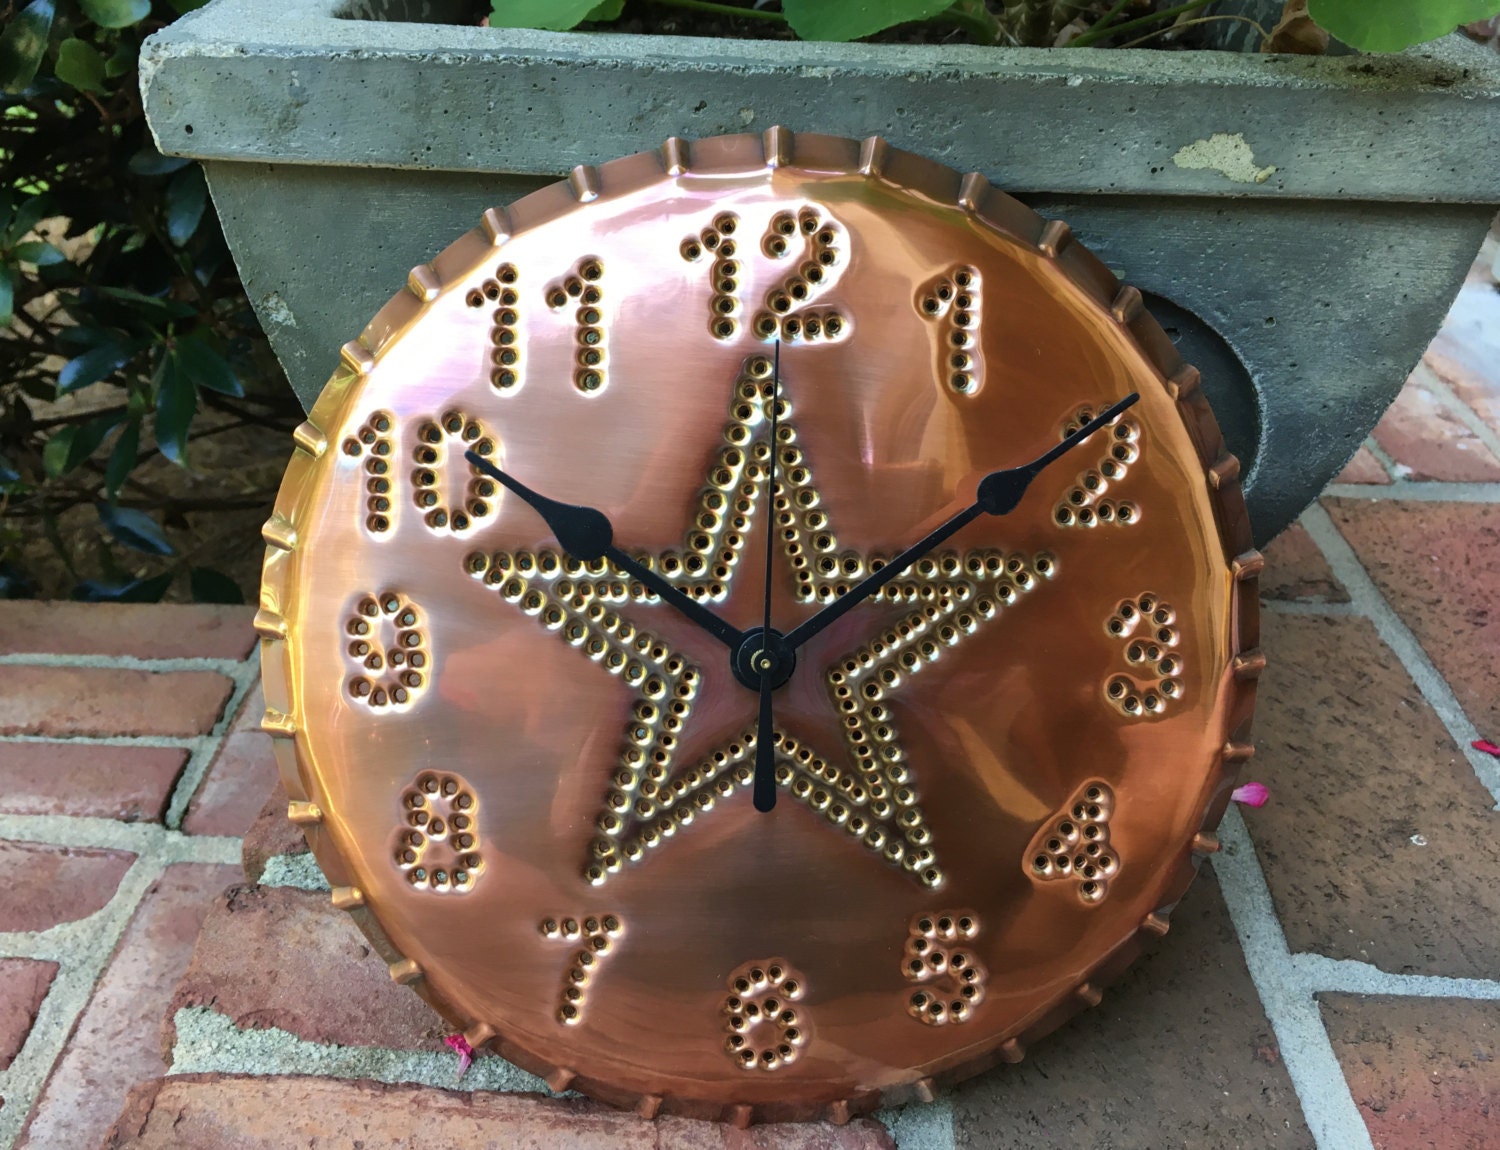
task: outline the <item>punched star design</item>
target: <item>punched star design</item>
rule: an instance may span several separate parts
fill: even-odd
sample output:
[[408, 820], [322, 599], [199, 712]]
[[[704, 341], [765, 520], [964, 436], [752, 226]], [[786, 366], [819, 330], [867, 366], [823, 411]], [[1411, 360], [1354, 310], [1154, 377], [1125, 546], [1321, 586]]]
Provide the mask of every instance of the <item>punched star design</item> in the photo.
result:
[[[836, 758], [776, 729], [776, 785], [863, 847], [929, 888], [943, 880], [937, 849], [923, 812], [915, 772], [902, 746], [887, 700], [949, 648], [962, 643], [1057, 570], [1054, 557], [977, 549], [929, 554], [871, 599], [908, 608], [907, 614], [823, 670], [831, 707], [843, 717], [844, 752]], [[469, 573], [497, 589], [502, 598], [626, 684], [635, 696], [621, 751], [587, 845], [583, 876], [600, 886], [752, 783], [756, 738], [754, 725], [691, 766], [678, 763], [677, 750], [704, 673], [661, 639], [620, 614], [619, 607], [662, 605], [644, 585], [613, 570], [603, 558], [588, 563], [546, 549], [471, 556]], [[711, 466], [682, 549], [634, 556], [702, 604], [725, 601], [754, 519], [766, 502], [771, 448], [754, 434], [770, 421], [772, 364], [758, 354], [747, 359], [735, 385], [723, 447]], [[811, 466], [799, 448], [791, 405], [783, 391], [779, 398], [777, 482], [771, 500], [782, 551], [794, 574], [799, 602], [826, 605], [889, 558], [840, 547], [829, 515], [822, 509]]]

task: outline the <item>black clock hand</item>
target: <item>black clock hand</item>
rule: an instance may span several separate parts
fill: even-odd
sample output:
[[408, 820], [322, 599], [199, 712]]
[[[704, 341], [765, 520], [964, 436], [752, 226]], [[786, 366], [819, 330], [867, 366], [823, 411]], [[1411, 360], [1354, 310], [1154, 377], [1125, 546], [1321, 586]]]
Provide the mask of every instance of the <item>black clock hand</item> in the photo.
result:
[[593, 508], [562, 503], [541, 495], [504, 472], [472, 449], [464, 453], [468, 461], [521, 498], [541, 516], [566, 553], [582, 562], [604, 558], [629, 575], [644, 584], [662, 599], [735, 651], [745, 638], [740, 631], [614, 545], [612, 524], [603, 513]]
[[[767, 812], [773, 809], [776, 801], [775, 778], [774, 724], [772, 693], [775, 685], [768, 656], [764, 651], [757, 657], [762, 671], [759, 689], [759, 710], [756, 759], [753, 782], [753, 804], [758, 811]], [[777, 437], [778, 423], [779, 363], [780, 340], [774, 346], [772, 379], [769, 472], [767, 494], [768, 515], [765, 560], [765, 595], [762, 639], [768, 641], [771, 633], [773, 551], [777, 532], [777, 518], [775, 506], [776, 468], [779, 449]]]
[[1139, 393], [1131, 393], [1077, 430], [1041, 456], [1022, 466], [991, 472], [980, 481], [975, 502], [953, 516], [920, 541], [907, 549], [785, 636], [785, 646], [794, 651], [858, 604], [874, 594], [924, 556], [982, 514], [1005, 515], [1016, 508], [1030, 484], [1041, 471], [1139, 400]]

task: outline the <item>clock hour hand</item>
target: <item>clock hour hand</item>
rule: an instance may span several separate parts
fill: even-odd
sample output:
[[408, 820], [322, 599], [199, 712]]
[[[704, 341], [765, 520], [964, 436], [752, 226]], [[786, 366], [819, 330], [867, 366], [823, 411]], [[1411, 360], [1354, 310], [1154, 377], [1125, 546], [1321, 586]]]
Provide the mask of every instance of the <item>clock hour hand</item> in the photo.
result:
[[785, 636], [786, 646], [794, 651], [858, 604], [874, 594], [981, 514], [1004, 515], [1015, 509], [1032, 481], [1043, 470], [1138, 401], [1140, 393], [1132, 393], [1085, 424], [1041, 456], [1022, 466], [992, 471], [980, 481], [975, 501], [859, 583]]
[[503, 471], [477, 452], [470, 450], [464, 454], [469, 462], [522, 499], [540, 515], [566, 553], [576, 559], [587, 562], [602, 558], [646, 586], [665, 601], [735, 651], [745, 638], [739, 630], [703, 606], [655, 572], [614, 545], [612, 524], [602, 512], [594, 508], [563, 503], [543, 496]]

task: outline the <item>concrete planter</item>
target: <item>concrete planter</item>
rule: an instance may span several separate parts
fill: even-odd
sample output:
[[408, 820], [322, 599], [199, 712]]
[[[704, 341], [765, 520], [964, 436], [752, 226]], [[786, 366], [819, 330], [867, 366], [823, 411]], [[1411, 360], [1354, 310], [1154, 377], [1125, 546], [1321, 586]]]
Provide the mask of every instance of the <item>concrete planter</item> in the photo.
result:
[[1223, 52], [1061, 51], [956, 46], [828, 44], [506, 31], [447, 24], [461, 6], [453, 0], [216, 0], [148, 40], [140, 64], [147, 113], [161, 151], [200, 158], [249, 293], [296, 391], [309, 405], [350, 339], [405, 280], [406, 272], [476, 224], [482, 211], [564, 176], [572, 166], [657, 147], [664, 137], [761, 130], [774, 124], [856, 137], [874, 134], [963, 170], [978, 170], [1046, 215], [1062, 217], [1116, 271], [1147, 293], [1149, 306], [1201, 369], [1231, 446], [1244, 460], [1251, 513], [1262, 542], [1287, 524], [1356, 450], [1432, 337], [1500, 202], [1500, 57], [1457, 36], [1396, 57], [1274, 57]]

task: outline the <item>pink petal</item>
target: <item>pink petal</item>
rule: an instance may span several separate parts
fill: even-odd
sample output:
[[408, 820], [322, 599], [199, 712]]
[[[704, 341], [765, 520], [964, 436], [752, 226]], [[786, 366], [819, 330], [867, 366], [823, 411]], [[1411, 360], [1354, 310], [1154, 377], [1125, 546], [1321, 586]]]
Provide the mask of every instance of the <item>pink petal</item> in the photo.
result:
[[1472, 747], [1480, 751], [1496, 757], [1500, 759], [1500, 745], [1485, 739], [1480, 739], [1472, 742]]
[[472, 1063], [474, 1052], [465, 1037], [461, 1034], [454, 1034], [446, 1037], [444, 1041], [447, 1046], [459, 1055], [459, 1066], [458, 1077], [460, 1080]]
[[1233, 801], [1257, 808], [1265, 805], [1269, 798], [1269, 789], [1263, 784], [1259, 782], [1249, 782], [1235, 789], [1232, 793], [1231, 797]]

